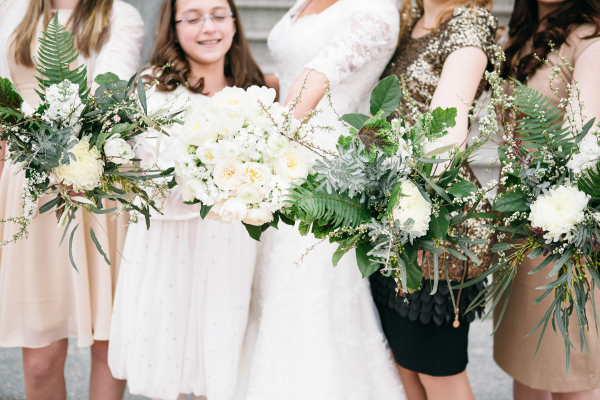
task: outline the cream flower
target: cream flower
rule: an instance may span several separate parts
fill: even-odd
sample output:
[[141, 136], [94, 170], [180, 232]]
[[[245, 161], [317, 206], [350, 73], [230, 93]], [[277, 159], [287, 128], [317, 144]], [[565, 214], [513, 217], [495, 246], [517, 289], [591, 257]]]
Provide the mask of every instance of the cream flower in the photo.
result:
[[255, 204], [260, 203], [263, 198], [263, 194], [261, 193], [259, 189], [247, 183], [243, 183], [237, 190], [236, 193], [237, 197], [243, 201], [248, 204]]
[[403, 225], [410, 217], [414, 222], [413, 227], [411, 231], [414, 237], [420, 237], [425, 235], [428, 231], [431, 218], [432, 208], [431, 204], [424, 198], [414, 183], [406, 178], [400, 180], [401, 184], [401, 192], [403, 196], [400, 199], [397, 206], [392, 211], [392, 217]]
[[597, 164], [600, 160], [600, 147], [598, 144], [598, 139], [594, 135], [589, 135], [582, 140], [580, 146], [580, 153], [573, 155], [571, 160], [567, 163], [567, 167], [572, 169], [577, 174]]
[[213, 172], [213, 177], [216, 185], [222, 190], [235, 190], [239, 187], [242, 182], [242, 167], [241, 163], [233, 161], [222, 161], [215, 165]]
[[235, 87], [226, 87], [221, 91], [217, 93], [213, 96], [211, 100], [211, 104], [214, 110], [218, 113], [227, 108], [231, 108], [242, 109], [246, 108], [250, 102], [249, 97], [245, 90]]
[[267, 140], [266, 147], [267, 152], [271, 158], [279, 158], [288, 151], [289, 147], [289, 140], [280, 134], [276, 133], [272, 133]]
[[124, 164], [128, 162], [136, 156], [131, 146], [123, 139], [117, 134], [116, 134], [105, 141], [104, 145], [104, 151], [106, 155], [110, 161], [116, 164]]
[[92, 190], [100, 185], [100, 180], [104, 170], [104, 162], [98, 149], [94, 146], [90, 148], [89, 137], [84, 137], [69, 152], [76, 156], [76, 161], [71, 159], [69, 165], [60, 165], [53, 169], [54, 178], [59, 182], [65, 185], [72, 185], [74, 191], [79, 192]]
[[560, 240], [562, 235], [566, 234], [565, 239], [568, 239], [576, 224], [581, 223], [585, 217], [584, 211], [587, 206], [589, 200], [589, 196], [575, 187], [569, 186], [558, 186], [550, 189], [548, 194], [541, 194], [531, 205], [530, 221], [532, 227], [541, 228], [545, 231], [544, 237], [547, 243], [556, 242]]
[[306, 161], [303, 157], [303, 153], [295, 147], [290, 146], [289, 150], [274, 161], [273, 166], [274, 172], [288, 179], [294, 183], [298, 183], [308, 176], [308, 165]]
[[249, 183], [254, 186], [262, 186], [267, 185], [271, 177], [271, 171], [266, 165], [254, 162], [250, 162], [243, 165], [243, 180]]
[[237, 134], [244, 125], [245, 121], [245, 117], [243, 112], [236, 108], [229, 107], [222, 110], [219, 114], [219, 124], [216, 129], [219, 134], [225, 136], [229, 136]]
[[242, 221], [247, 224], [257, 226], [261, 226], [272, 221], [273, 221], [273, 215], [268, 208], [263, 205], [259, 206], [261, 207], [255, 208], [250, 208], [247, 213], [247, 217]]
[[216, 164], [223, 160], [219, 144], [214, 141], [210, 141], [203, 144], [203, 145], [197, 148], [196, 153], [197, 157], [205, 164]]
[[186, 112], [185, 122], [180, 133], [180, 138], [184, 141], [192, 145], [199, 146], [208, 141], [215, 141], [218, 137], [217, 129], [218, 123], [218, 119], [214, 112], [206, 107], [196, 107], [188, 109], [191, 113]]
[[222, 221], [230, 223], [235, 225], [239, 224], [247, 217], [248, 207], [244, 201], [236, 197], [230, 197], [229, 199], [225, 200], [219, 210], [219, 216], [221, 217]]

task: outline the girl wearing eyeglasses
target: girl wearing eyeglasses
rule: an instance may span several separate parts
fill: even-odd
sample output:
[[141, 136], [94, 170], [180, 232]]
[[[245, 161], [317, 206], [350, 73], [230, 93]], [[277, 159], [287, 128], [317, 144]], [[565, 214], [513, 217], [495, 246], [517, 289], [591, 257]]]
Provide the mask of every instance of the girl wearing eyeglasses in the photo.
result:
[[[186, 395], [205, 396], [212, 400], [227, 400], [231, 398], [238, 372], [238, 360], [246, 326], [255, 258], [256, 245], [244, 228], [201, 219], [198, 206], [184, 205], [179, 189], [175, 187], [169, 194], [165, 202], [163, 215], [152, 215], [150, 231], [143, 222], [130, 225], [123, 254], [124, 258], [117, 287], [110, 340], [109, 365], [115, 377], [127, 380], [131, 393], [167, 400], [184, 399]], [[161, 7], [151, 67], [143, 73], [147, 81], [158, 81], [157, 90], [147, 98], [150, 110], [165, 107], [176, 109], [212, 96], [227, 86], [246, 88], [253, 85], [264, 86], [264, 77], [250, 54], [235, 5], [232, 0], [164, 0]], [[157, 140], [147, 138], [137, 149], [143, 164], [154, 164]], [[163, 170], [175, 165], [169, 155], [170, 138], [162, 137], [158, 164]], [[178, 133], [176, 124], [168, 129], [174, 139]]]
[[[73, 257], [79, 271], [74, 270], [69, 259], [68, 244], [59, 246], [63, 230], [58, 227], [55, 213], [35, 214], [29, 229], [29, 236], [0, 249], [0, 347], [22, 347], [25, 391], [28, 400], [65, 400], [67, 395], [64, 371], [68, 348], [68, 338], [76, 339], [77, 347], [91, 347], [90, 400], [121, 399], [126, 384], [112, 377], [106, 361], [114, 292], [120, 261], [120, 255], [125, 237], [127, 218], [113, 220], [114, 213], [84, 217], [79, 210], [72, 226], [82, 225], [73, 235]], [[39, 106], [41, 100], [35, 91], [38, 85], [35, 63], [39, 39], [57, 11], [60, 23], [74, 34], [74, 43], [81, 56], [70, 66], [87, 65], [89, 85], [97, 75], [112, 71], [125, 81], [136, 73], [140, 63], [143, 40], [143, 21], [134, 7], [120, 0], [0, 0], [0, 76], [11, 80], [24, 100], [23, 111], [29, 113]], [[23, 214], [20, 198], [25, 172], [15, 173], [17, 167], [0, 162], [0, 220]], [[10, 239], [19, 227], [9, 223], [0, 227], [0, 242]], [[90, 227], [94, 230], [111, 263], [107, 265], [89, 235]], [[40, 205], [49, 202], [51, 196], [40, 199]], [[4, 159], [4, 151], [0, 149], [0, 159]]]

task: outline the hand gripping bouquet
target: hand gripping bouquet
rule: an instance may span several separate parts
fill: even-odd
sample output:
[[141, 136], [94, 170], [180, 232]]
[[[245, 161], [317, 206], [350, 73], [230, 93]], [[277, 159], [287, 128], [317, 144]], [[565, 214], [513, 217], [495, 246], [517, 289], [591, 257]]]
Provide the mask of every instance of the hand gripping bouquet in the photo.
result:
[[[96, 77], [95, 82], [99, 85], [93, 97], [87, 85], [87, 70], [84, 65], [70, 71], [69, 64], [77, 59], [79, 53], [75, 50], [71, 33], [66, 31], [55, 16], [44, 33], [36, 60], [39, 74], [39, 95], [43, 102], [32, 115], [26, 115], [21, 108], [23, 101], [13, 84], [8, 79], [0, 78], [0, 139], [7, 142], [7, 161], [26, 172], [22, 192], [23, 214], [0, 222], [20, 224], [20, 229], [13, 237], [1, 243], [0, 247], [27, 235], [27, 227], [37, 207], [39, 198], [47, 194], [54, 195], [53, 199], [41, 206], [39, 213], [55, 210], [60, 226], [64, 226], [63, 241], [79, 208], [91, 215], [117, 211], [117, 216], [124, 210], [134, 210], [144, 215], [149, 226], [150, 207], [160, 211], [155, 199], [165, 196], [168, 182], [156, 183], [153, 178], [166, 178], [172, 171], [143, 170], [134, 165], [135, 155], [131, 144], [133, 139], [149, 130], [164, 132], [160, 126], [175, 117], [166, 113], [147, 116], [145, 87], [139, 79], [137, 92], [134, 88], [135, 76], [128, 82], [120, 80], [115, 74], [107, 73]], [[102, 199], [114, 199], [121, 203], [120, 207], [104, 209]], [[100, 253], [109, 261], [97, 240], [95, 231], [90, 230], [90, 234]], [[70, 234], [69, 251], [71, 255], [73, 234], [75, 226]], [[152, 189], [151, 196], [146, 189]]]
[[477, 205], [484, 200], [489, 190], [478, 189], [474, 184], [460, 177], [460, 168], [486, 140], [477, 140], [475, 145], [461, 152], [456, 145], [446, 145], [440, 141], [455, 124], [456, 108], [436, 109], [421, 115], [413, 126], [409, 126], [402, 116], [389, 123], [385, 119], [397, 109], [402, 97], [401, 83], [394, 75], [382, 80], [372, 92], [370, 105], [371, 117], [360, 114], [344, 115], [341, 119], [348, 125], [348, 134], [339, 137], [336, 154], [331, 154], [317, 160], [314, 171], [302, 185], [295, 185], [290, 198], [294, 219], [300, 220], [299, 231], [305, 235], [311, 232], [316, 236], [340, 244], [332, 259], [334, 266], [350, 250], [355, 249], [359, 268], [364, 278], [381, 269], [382, 273], [393, 276], [401, 292], [411, 292], [420, 288], [423, 272], [417, 259], [419, 250], [432, 254], [435, 272], [433, 294], [437, 289], [439, 268], [445, 267], [438, 259], [439, 255], [446, 253], [463, 260], [470, 259], [479, 265], [480, 261], [471, 247], [487, 243], [487, 238], [463, 237], [456, 228], [469, 218], [490, 216], [475, 212]]
[[499, 157], [502, 163], [502, 183], [507, 191], [497, 195], [493, 209], [505, 213], [505, 218], [496, 227], [500, 242], [492, 249], [499, 254], [499, 262], [493, 265], [488, 272], [496, 274], [483, 299], [476, 299], [480, 304], [495, 298], [492, 308], [497, 305], [503, 292], [507, 292], [498, 323], [508, 302], [514, 277], [522, 260], [526, 257], [533, 259], [541, 257], [542, 262], [528, 274], [547, 273], [548, 283], [538, 288], [541, 296], [535, 301], [536, 305], [552, 293], [554, 300], [542, 319], [530, 334], [542, 328], [537, 350], [549, 323], [563, 336], [566, 350], [566, 371], [569, 367], [570, 349], [574, 347], [569, 337], [569, 317], [575, 312], [579, 327], [581, 347], [589, 353], [584, 333], [590, 324], [589, 318], [593, 318], [593, 323], [598, 329], [599, 323], [595, 310], [593, 317], [586, 315], [586, 305], [590, 300], [594, 306], [594, 291], [600, 284], [599, 268], [600, 234], [600, 154], [598, 131], [593, 130], [595, 119], [583, 124], [584, 116], [574, 114], [571, 106], [578, 97], [576, 82], [568, 87], [570, 98], [562, 100], [555, 105], [544, 95], [517, 82], [512, 107], [518, 117], [515, 136], [509, 129], [506, 134], [506, 146], [499, 147]]
[[176, 153], [175, 178], [182, 191], [183, 199], [190, 204], [201, 203], [201, 216], [233, 224], [244, 223], [251, 237], [259, 240], [261, 233], [270, 226], [276, 227], [280, 218], [289, 224], [295, 223], [282, 212], [291, 185], [302, 182], [308, 175], [314, 164], [315, 154], [304, 144], [309, 140], [310, 132], [306, 125], [292, 118], [290, 110], [275, 102], [276, 90], [254, 86], [245, 90], [234, 87], [229, 87], [209, 98], [192, 104], [186, 112], [180, 137], [172, 148]]

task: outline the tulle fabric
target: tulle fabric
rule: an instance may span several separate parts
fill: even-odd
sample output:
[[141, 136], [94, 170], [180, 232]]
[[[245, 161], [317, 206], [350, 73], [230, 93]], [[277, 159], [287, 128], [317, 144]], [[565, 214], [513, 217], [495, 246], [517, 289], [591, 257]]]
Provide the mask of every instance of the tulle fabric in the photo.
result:
[[152, 221], [152, 228], [147, 231], [144, 224], [131, 225], [126, 239], [123, 262], [116, 294], [110, 340], [109, 365], [114, 376], [119, 379], [127, 379], [131, 393], [168, 400], [177, 399], [180, 393], [192, 393], [197, 396], [205, 395], [212, 400], [229, 400], [234, 389], [232, 383], [237, 380], [238, 360], [246, 326], [256, 247], [242, 226], [233, 226], [197, 218], [185, 221]]

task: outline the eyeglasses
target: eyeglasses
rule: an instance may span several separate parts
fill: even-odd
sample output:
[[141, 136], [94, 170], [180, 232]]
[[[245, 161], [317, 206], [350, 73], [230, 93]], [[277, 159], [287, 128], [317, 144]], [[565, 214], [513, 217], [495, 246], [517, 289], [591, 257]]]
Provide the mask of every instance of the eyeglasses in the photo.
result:
[[191, 15], [187, 16], [180, 20], [176, 20], [175, 23], [183, 23], [189, 26], [202, 26], [206, 23], [206, 19], [210, 19], [213, 23], [218, 24], [223, 23], [234, 16], [232, 12], [216, 12], [210, 15], [205, 16], [198, 14]]

